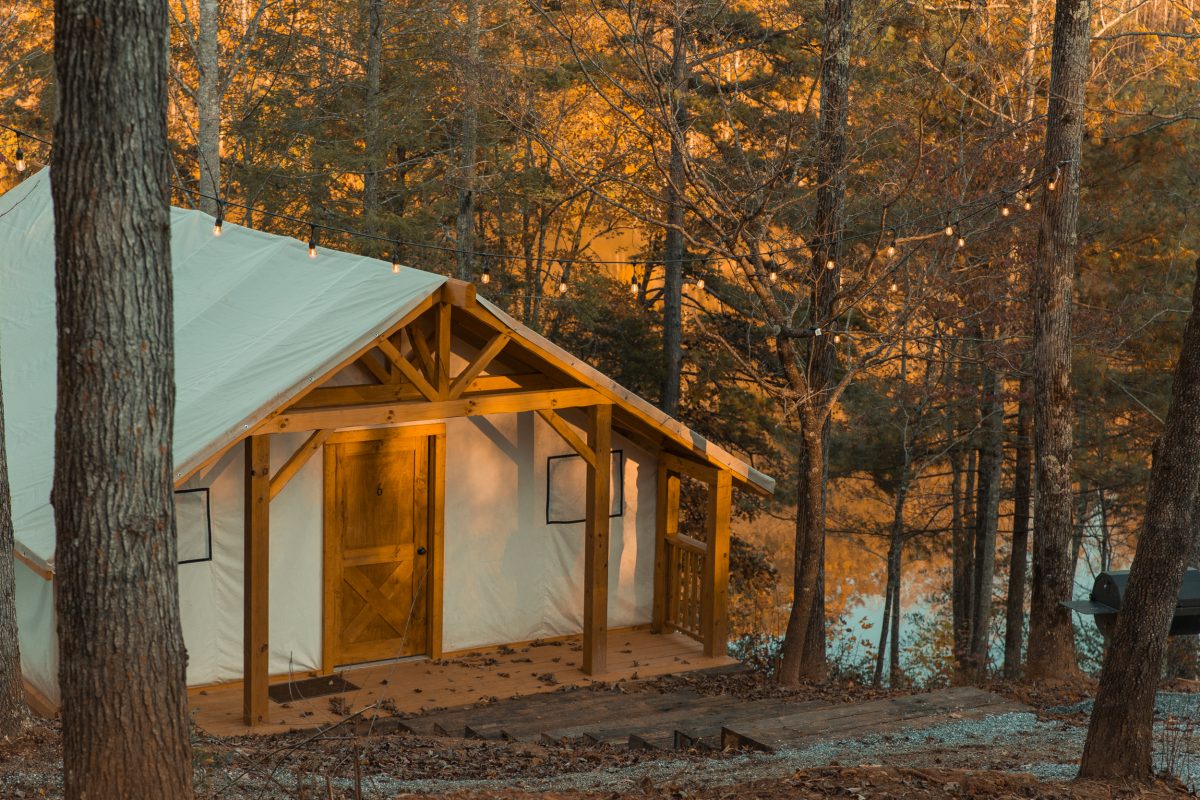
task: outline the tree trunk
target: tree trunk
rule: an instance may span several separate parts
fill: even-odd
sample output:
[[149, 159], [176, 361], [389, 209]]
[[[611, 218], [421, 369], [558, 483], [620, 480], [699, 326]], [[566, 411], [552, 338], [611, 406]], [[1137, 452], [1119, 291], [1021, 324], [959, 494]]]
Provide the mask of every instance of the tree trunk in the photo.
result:
[[886, 564], [885, 602], [880, 631], [879, 645], [876, 657], [873, 685], [878, 686], [882, 684], [885, 651], [890, 637], [892, 645], [890, 678], [894, 682], [898, 666], [898, 634], [897, 625], [893, 625], [893, 617], [898, 622], [899, 589], [903, 540], [905, 504], [908, 490], [907, 476], [903, 476], [897, 487], [894, 503], [894, 512]]
[[671, 90], [670, 150], [666, 191], [667, 202], [664, 253], [663, 330], [664, 370], [661, 405], [663, 411], [673, 416], [678, 412], [682, 366], [682, 267], [685, 249], [683, 231], [684, 216], [683, 195], [686, 185], [685, 156], [687, 120], [686, 98], [688, 89], [685, 10], [680, 4], [676, 10], [672, 39]]
[[950, 595], [952, 608], [953, 658], [956, 672], [961, 676], [964, 670], [970, 639], [969, 597], [972, 572], [967, 544], [969, 539], [963, 520], [963, 494], [964, 468], [961, 448], [955, 446], [950, 449], [948, 456], [951, 472], [951, 549], [952, 565]]
[[383, 0], [368, 0], [368, 26], [366, 48], [366, 91], [364, 115], [364, 138], [366, 153], [363, 176], [363, 215], [369, 232], [379, 234], [380, 193], [379, 186], [381, 173], [386, 163], [387, 148], [381, 140], [380, 99], [382, 64]]
[[1145, 517], [1123, 602], [1105, 657], [1079, 777], [1149, 779], [1152, 775], [1153, 707], [1166, 641], [1187, 562], [1194, 546], [1191, 525], [1193, 502], [1200, 484], [1200, 317], [1200, 259], [1196, 263], [1197, 276], [1192, 299], [1193, 310], [1186, 325], [1169, 408], [1152, 467]]
[[784, 685], [796, 685], [803, 679], [819, 679], [824, 675], [823, 663], [814, 665], [808, 648], [824, 652], [824, 641], [817, 641], [824, 629], [814, 628], [823, 587], [821, 579], [824, 554], [824, 453], [822, 428], [818, 422], [806, 418], [801, 434], [801, 456], [799, 460], [796, 529], [796, 557], [793, 576], [793, 604], [784, 641], [779, 679]]
[[197, 49], [198, 83], [197, 87], [198, 145], [200, 208], [208, 214], [216, 215], [221, 189], [220, 136], [221, 108], [221, 95], [219, 61], [219, 0], [198, 0]]
[[477, 170], [478, 131], [481, 88], [480, 52], [481, 24], [480, 0], [465, 0], [466, 26], [466, 54], [460, 141], [459, 204], [456, 225], [457, 278], [469, 281], [474, 271], [474, 216]]
[[[802, 678], [822, 678], [826, 671], [824, 624], [823, 569], [825, 526], [825, 461], [830, 403], [827, 394], [835, 380], [836, 356], [830, 336], [810, 338], [807, 393], [802, 414], [803, 453], [800, 462], [796, 540], [797, 564], [794, 575], [793, 604], [784, 643], [780, 680], [786, 685], [796, 684]], [[811, 312], [815, 324], [829, 328], [840, 283], [840, 259], [844, 236], [852, 10], [851, 0], [824, 0], [825, 20], [820, 79], [820, 115], [816, 137], [817, 175], [815, 222], [816, 232], [811, 245]]]
[[20, 657], [15, 593], [14, 532], [12, 515], [11, 496], [6, 457], [2, 382], [0, 382], [0, 739], [13, 737], [21, 730], [27, 717]]
[[1033, 580], [1027, 674], [1032, 678], [1069, 675], [1077, 671], [1071, 613], [1060, 603], [1070, 598], [1073, 581], [1069, 549], [1072, 533], [1072, 467], [1071, 324], [1072, 288], [1077, 235], [1082, 139], [1089, 59], [1091, 0], [1058, 0], [1055, 16], [1043, 172], [1057, 184], [1055, 190], [1045, 189], [1038, 242], [1038, 264], [1033, 289], [1034, 322], [1033, 373], [1037, 497], [1034, 522]]
[[1021, 664], [1028, 552], [1028, 540], [1031, 504], [1031, 446], [1032, 420], [1031, 405], [1026, 378], [1020, 381], [1015, 451], [1014, 486], [1014, 515], [1008, 586], [1007, 590], [1004, 662], [1004, 676], [1012, 680], [1020, 676]]
[[973, 670], [977, 680], [985, 679], [989, 658], [989, 638], [995, 565], [995, 555], [1003, 458], [1003, 425], [1002, 380], [999, 373], [988, 367], [984, 367], [982, 387], [986, 403], [985, 438], [980, 454], [979, 502], [976, 520], [974, 557], [974, 600], [972, 604], [973, 619], [971, 629], [970, 651]]
[[172, 463], [174, 405], [172, 284], [170, 266], [169, 168], [166, 119], [168, 20], [167, 4], [149, 0], [56, 0], [54, 52], [59, 106], [52, 155], [51, 184], [54, 208], [58, 329], [57, 408], [52, 501], [56, 525], [56, 591], [65, 797], [94, 800], [192, 797], [191, 760], [185, 680], [186, 655], [180, 626]]

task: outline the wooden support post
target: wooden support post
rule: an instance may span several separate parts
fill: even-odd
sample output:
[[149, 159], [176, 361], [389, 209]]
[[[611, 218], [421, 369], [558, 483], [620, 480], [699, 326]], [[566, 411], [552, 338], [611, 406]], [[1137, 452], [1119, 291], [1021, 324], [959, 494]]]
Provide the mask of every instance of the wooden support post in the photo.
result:
[[249, 726], [265, 723], [268, 719], [268, 670], [269, 662], [268, 631], [270, 462], [269, 435], [257, 435], [247, 438], [245, 447], [244, 570], [243, 690], [244, 722]]
[[588, 448], [595, 454], [595, 463], [587, 465], [585, 554], [583, 656], [583, 671], [591, 676], [606, 673], [609, 542], [611, 499], [611, 437], [612, 405], [604, 404], [591, 407], [588, 412]]
[[658, 466], [656, 509], [655, 561], [653, 600], [652, 632], [661, 633], [666, 629], [667, 617], [667, 603], [670, 584], [669, 566], [667, 556], [667, 538], [678, 533], [680, 498], [680, 480], [678, 474], [668, 469], [664, 460], [660, 458]]
[[428, 640], [429, 658], [436, 660], [442, 657], [443, 608], [445, 545], [445, 492], [446, 436], [444, 432], [430, 437], [430, 497], [429, 512], [431, 533], [430, 540], [431, 557], [428, 563], [429, 574], [428, 583], [429, 588], [428, 617], [429, 633]]
[[439, 397], [444, 398], [448, 397], [450, 386], [451, 330], [451, 305], [444, 302], [437, 307], [437, 314], [435, 324], [436, 354], [436, 364], [437, 370], [435, 385]]
[[732, 475], [723, 469], [716, 474], [714, 482], [710, 484], [707, 514], [707, 551], [705, 556], [702, 592], [701, 624], [705, 656], [726, 656], [729, 632], [728, 597], [732, 490]]

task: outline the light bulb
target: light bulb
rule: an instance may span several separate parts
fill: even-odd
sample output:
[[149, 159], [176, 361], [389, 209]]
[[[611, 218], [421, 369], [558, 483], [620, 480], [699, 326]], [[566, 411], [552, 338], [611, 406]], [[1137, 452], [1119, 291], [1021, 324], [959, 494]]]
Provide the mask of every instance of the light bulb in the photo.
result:
[[834, 343], [837, 344], [841, 342], [841, 338], [840, 334], [835, 334], [833, 338]]
[[1026, 198], [1023, 203], [1023, 211], [1030, 211], [1032, 208], [1032, 201]]
[[957, 240], [957, 247], [961, 249], [961, 248], [965, 247], [966, 242], [965, 238], [960, 236]]
[[1056, 183], [1054, 179], [1050, 179], [1047, 184], [1047, 189], [1050, 191], [1054, 191], [1056, 187]]
[[1010, 214], [1010, 210], [1009, 205], [1005, 204], [1000, 208], [1000, 213], [1002, 217], [1008, 217]]
[[310, 258], [316, 258], [317, 254], [317, 237], [315, 225], [310, 227], [310, 235], [308, 243], [308, 254]]
[[566, 281], [561, 281], [558, 288], [560, 295], [566, 293], [568, 289], [568, 285]]
[[949, 237], [954, 235], [954, 229], [952, 225], [947, 225], [944, 230], [945, 235]]
[[630, 295], [637, 297], [639, 289], [638, 283], [635, 277], [631, 277], [629, 285]]
[[480, 278], [480, 282], [485, 285], [490, 284], [491, 280], [490, 267], [485, 266], [481, 274]]
[[890, 286], [890, 292], [894, 292], [898, 291], [898, 285], [896, 282], [892, 282]]
[[772, 284], [776, 283], [778, 279], [778, 275], [776, 271], [772, 270], [769, 274], [769, 280]]
[[217, 209], [213, 229], [213, 236], [218, 237], [222, 234], [223, 220], [223, 205], [218, 201]]
[[24, 153], [22, 148], [18, 146], [15, 152], [16, 168], [19, 173], [23, 173], [26, 169], [26, 163]]
[[832, 259], [828, 259], [825, 266], [827, 270], [833, 270], [836, 266], [836, 262]]
[[393, 274], [399, 274], [400, 270], [400, 264], [394, 260], [391, 265], [391, 270]]
[[705, 287], [705, 282], [703, 278], [699, 278], [696, 283], [696, 288], [699, 290], [703, 290]]
[[896, 253], [896, 247], [894, 244], [890, 244], [886, 249], [886, 253], [888, 257], [893, 257]]

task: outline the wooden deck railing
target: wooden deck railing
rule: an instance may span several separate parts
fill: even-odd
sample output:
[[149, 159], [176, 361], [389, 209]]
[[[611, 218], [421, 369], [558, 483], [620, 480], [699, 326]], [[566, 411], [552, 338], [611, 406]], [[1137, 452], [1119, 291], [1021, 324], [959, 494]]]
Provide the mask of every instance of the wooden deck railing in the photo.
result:
[[668, 596], [666, 625], [700, 641], [704, 640], [702, 625], [702, 608], [704, 565], [707, 549], [705, 543], [685, 535], [679, 534], [666, 537], [668, 572]]

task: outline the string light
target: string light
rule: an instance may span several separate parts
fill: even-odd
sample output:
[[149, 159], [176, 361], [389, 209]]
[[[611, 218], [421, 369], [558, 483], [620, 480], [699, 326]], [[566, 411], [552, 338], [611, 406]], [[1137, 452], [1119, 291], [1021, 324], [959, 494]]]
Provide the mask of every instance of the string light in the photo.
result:
[[393, 274], [398, 274], [401, 270], [401, 266], [398, 255], [394, 250], [391, 257], [391, 270]]
[[898, 283], [894, 282], [892, 282], [889, 288], [891, 292], [895, 292], [898, 291], [899, 287], [898, 288]]
[[218, 199], [216, 209], [216, 214], [213, 229], [213, 236], [218, 237], [222, 234], [223, 220], [223, 202]]
[[705, 281], [702, 277], [697, 279], [696, 284], [696, 289], [703, 291], [705, 287]]
[[485, 285], [490, 284], [491, 280], [490, 266], [484, 266], [480, 278], [480, 282]]
[[841, 341], [841, 335], [839, 334], [835, 334], [833, 338], [833, 342], [838, 345]]
[[769, 279], [770, 283], [775, 284], [778, 280], [778, 275], [776, 271], [772, 270], [769, 274]]
[[[452, 247], [445, 247], [427, 242], [391, 240], [354, 229], [324, 226], [329, 230], [377, 241], [384, 241], [432, 250], [456, 253], [462, 252]], [[316, 224], [303, 219], [250, 206], [232, 204], [238, 208], [243, 208], [257, 215], [303, 224], [310, 224], [313, 232], [309, 242], [309, 256], [316, 259]], [[17, 146], [14, 152], [17, 172], [24, 172], [27, 168], [24, 151], [20, 144], [22, 138], [29, 138], [52, 147], [49, 141], [17, 128], [1, 123], [0, 127], [14, 133], [17, 138]], [[1015, 197], [1025, 211], [1033, 210], [1029, 193], [1040, 178], [1035, 175], [1018, 190], [1007, 196]], [[1051, 191], [1056, 190], [1064, 162], [1059, 162], [1046, 182], [1046, 188]], [[960, 209], [983, 203], [985, 209], [996, 207], [994, 201], [978, 200], [961, 204]], [[629, 262], [599, 261], [584, 259], [572, 259], [563, 263], [613, 264]], [[474, 255], [498, 258], [521, 258], [510, 254], [473, 252]], [[176, 190], [203, 197], [209, 196], [186, 186], [173, 185]], [[764, 255], [795, 252], [799, 249], [790, 247], [764, 253]], [[944, 231], [949, 238], [955, 235], [955, 225], [947, 224]], [[1001, 216], [1009, 216], [1010, 206], [1005, 201], [1000, 208]], [[895, 254], [894, 233], [893, 228], [893, 243], [886, 248], [889, 257]], [[879, 234], [876, 232], [846, 238], [852, 240]], [[777, 282], [779, 276], [772, 270], [771, 283]], [[921, 218], [927, 219], [940, 212], [934, 212]], [[971, 211], [969, 216], [976, 216], [981, 211]], [[214, 235], [220, 235], [215, 229], [219, 226], [214, 225]]]
[[961, 236], [957, 239], [956, 245], [960, 249], [965, 247], [966, 243], [965, 237]]
[[629, 286], [629, 290], [631, 295], [636, 297], [639, 292], [639, 287], [638, 282], [636, 276], [631, 276]]
[[568, 283], [564, 280], [560, 282], [558, 289], [561, 296], [566, 293], [568, 289]]
[[308, 243], [308, 253], [309, 257], [315, 259], [317, 255], [317, 234], [315, 225], [310, 225], [310, 235]]
[[827, 270], [831, 270], [835, 269], [836, 265], [835, 261], [832, 259], [828, 259], [825, 266]]

